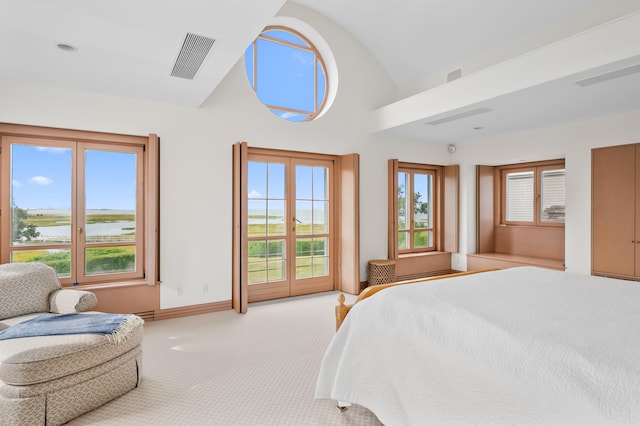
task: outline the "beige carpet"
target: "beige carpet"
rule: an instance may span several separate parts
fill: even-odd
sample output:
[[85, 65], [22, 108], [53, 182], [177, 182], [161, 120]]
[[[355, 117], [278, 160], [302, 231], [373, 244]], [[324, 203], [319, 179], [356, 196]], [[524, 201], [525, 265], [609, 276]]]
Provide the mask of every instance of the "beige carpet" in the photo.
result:
[[248, 313], [243, 315], [228, 311], [146, 323], [143, 349], [143, 383], [139, 388], [73, 421], [68, 425], [367, 425], [380, 425], [375, 416], [364, 408], [355, 406], [343, 413], [336, 410], [334, 401], [313, 399], [314, 389], [321, 359], [335, 329], [333, 310], [339, 293], [332, 292], [277, 301], [251, 304]]

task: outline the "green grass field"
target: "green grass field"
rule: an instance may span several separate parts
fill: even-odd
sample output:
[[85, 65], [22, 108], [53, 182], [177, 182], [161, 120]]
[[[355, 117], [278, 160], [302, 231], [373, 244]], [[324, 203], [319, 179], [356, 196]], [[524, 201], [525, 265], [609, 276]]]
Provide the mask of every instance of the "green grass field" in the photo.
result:
[[[71, 218], [67, 215], [41, 215], [39, 214], [35, 215], [29, 214], [26, 219], [26, 224], [32, 224], [38, 227], [58, 226], [71, 225]], [[91, 215], [87, 215], [86, 220], [87, 224], [104, 223], [111, 223], [125, 221], [135, 221], [135, 214], [93, 214]]]
[[[286, 279], [286, 260], [283, 256], [285, 244], [286, 230], [283, 223], [266, 225], [266, 219], [264, 223], [248, 225], [248, 235], [252, 238], [282, 236], [284, 239], [272, 240], [253, 240], [249, 242], [248, 277], [249, 284], [255, 284], [282, 281]], [[327, 258], [328, 230], [326, 224], [297, 224], [296, 225], [296, 235], [326, 234], [324, 236], [296, 239], [296, 279], [302, 279], [329, 275], [326, 269]], [[265, 219], [265, 216], [253, 215], [252, 218]]]
[[[266, 240], [251, 242], [248, 262], [249, 284], [281, 281], [286, 279], [285, 266], [286, 260], [282, 256], [284, 240], [270, 241], [268, 245]], [[122, 246], [118, 247], [89, 248], [86, 252], [86, 274], [128, 271], [135, 267], [135, 246]], [[301, 279], [327, 275], [325, 251], [326, 237], [298, 240], [296, 250], [298, 254], [296, 261], [296, 278]], [[70, 272], [71, 258], [71, 250], [54, 250], [39, 249], [35, 250], [17, 250], [12, 252], [12, 262], [43, 262], [55, 268], [59, 276], [68, 276]], [[27, 215], [26, 222], [37, 227], [60, 226], [71, 225], [70, 217], [65, 215], [38, 215]], [[264, 224], [248, 224], [248, 235], [252, 237], [286, 235], [285, 224], [279, 223], [266, 225], [266, 219]], [[104, 223], [112, 223], [122, 221], [135, 221], [135, 214], [93, 214], [86, 217], [87, 224]], [[323, 224], [296, 224], [296, 234], [301, 235], [309, 235], [313, 233], [327, 233], [327, 226]], [[252, 216], [264, 220], [264, 216]], [[123, 235], [135, 235], [134, 231]], [[280, 217], [268, 217], [273, 220]], [[135, 231], [134, 227], [127, 230]], [[267, 259], [267, 249], [270, 254]]]
[[[134, 231], [122, 235], [123, 239], [122, 246], [98, 247], [87, 248], [85, 252], [85, 274], [89, 275], [94, 274], [114, 272], [126, 272], [135, 270], [135, 245], [123, 245], [135, 240], [135, 228], [128, 227], [127, 230]], [[71, 251], [67, 249], [55, 249], [49, 250], [40, 248], [36, 249], [12, 250], [12, 262], [42, 262], [54, 268], [60, 277], [70, 276], [71, 264]], [[71, 225], [70, 217], [66, 215], [44, 214], [28, 214], [25, 223], [40, 227], [60, 226]], [[91, 214], [86, 217], [87, 224], [110, 223], [125, 221], [135, 221], [135, 214]], [[59, 242], [68, 244], [68, 240]], [[54, 240], [48, 243], [56, 243]]]
[[[250, 257], [248, 264], [248, 284], [255, 284], [282, 281], [286, 279], [285, 270], [284, 272], [286, 261], [280, 257], [270, 257], [268, 261], [261, 257]], [[327, 258], [323, 257], [299, 257], [296, 261], [296, 279], [302, 279], [329, 275], [325, 267]]]
[[[266, 236], [268, 231], [268, 236], [281, 235], [286, 235], [286, 232], [284, 224], [281, 223], [277, 224], [269, 224], [268, 226], [264, 224], [248, 224], [248, 235], [253, 237]], [[320, 234], [324, 234], [328, 233], [327, 225], [323, 224], [296, 224], [296, 234], [301, 235]]]
[[[85, 274], [89, 275], [102, 273], [127, 272], [135, 270], [135, 246], [120, 246], [118, 247], [106, 247], [88, 248], [85, 253]], [[50, 250], [41, 249], [37, 250], [16, 250], [12, 252], [12, 262], [42, 262], [54, 268], [60, 277], [69, 276], [71, 267], [71, 254], [70, 250]]]

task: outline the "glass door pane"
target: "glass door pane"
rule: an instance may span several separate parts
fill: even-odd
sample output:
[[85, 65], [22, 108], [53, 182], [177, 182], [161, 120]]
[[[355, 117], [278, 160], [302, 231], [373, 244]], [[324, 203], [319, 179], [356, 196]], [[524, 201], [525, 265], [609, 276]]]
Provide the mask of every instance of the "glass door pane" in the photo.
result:
[[248, 285], [287, 281], [287, 261], [286, 238], [287, 233], [286, 220], [286, 164], [257, 161], [248, 161]]
[[542, 222], [564, 223], [565, 219], [565, 169], [554, 169], [552, 170], [544, 170], [541, 174], [541, 209], [540, 216]]
[[413, 192], [412, 196], [413, 208], [413, 226], [414, 230], [413, 235], [413, 248], [418, 249], [430, 248], [434, 246], [433, 233], [433, 183], [434, 179], [432, 174], [428, 173], [416, 173], [413, 173]]
[[397, 192], [397, 208], [398, 250], [405, 250], [409, 248], [409, 222], [407, 219], [407, 192], [409, 189], [409, 174], [405, 172], [399, 172], [397, 178], [398, 183]]
[[11, 144], [11, 165], [10, 169], [12, 185], [11, 190], [11, 262], [26, 262], [39, 261], [52, 266], [60, 277], [69, 277], [71, 272], [71, 263], [72, 219], [71, 215], [72, 199], [72, 149], [67, 147]]
[[85, 150], [85, 189], [84, 228], [79, 231], [85, 245], [85, 275], [131, 272], [136, 271], [136, 235], [137, 227], [136, 204], [137, 172], [136, 168], [137, 160], [135, 153]]
[[533, 222], [534, 218], [534, 171], [527, 171], [525, 172], [514, 172], [506, 174], [506, 189], [505, 193], [506, 201], [506, 220], [520, 222]]
[[432, 190], [432, 176], [429, 174], [414, 173], [414, 180], [413, 207], [414, 220], [415, 224], [414, 228], [432, 228], [433, 219], [431, 198]]
[[295, 165], [295, 188], [296, 198], [295, 202], [296, 262], [295, 279], [302, 279], [328, 276], [330, 272], [329, 261], [329, 168], [321, 166]]

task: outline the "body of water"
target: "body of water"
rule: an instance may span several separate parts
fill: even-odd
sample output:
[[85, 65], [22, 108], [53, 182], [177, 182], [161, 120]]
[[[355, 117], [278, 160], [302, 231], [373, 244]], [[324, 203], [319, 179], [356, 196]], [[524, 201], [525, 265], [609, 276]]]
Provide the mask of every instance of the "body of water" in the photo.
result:
[[[103, 236], [114, 236], [132, 233], [135, 231], [136, 221], [115, 221], [113, 222], [106, 222], [89, 224], [84, 227], [83, 231], [88, 237]], [[52, 226], [46, 226], [36, 227], [36, 231], [41, 234], [36, 240], [46, 241], [54, 239], [70, 239], [72, 230], [70, 225], [56, 225]], [[70, 209], [27, 209], [29, 215], [56, 216], [66, 216], [70, 215]], [[134, 214], [134, 210], [89, 209], [86, 216], [97, 215], [115, 215]]]
[[[320, 224], [325, 223], [324, 216], [325, 210], [317, 208], [313, 214], [311, 209], [301, 209], [296, 212], [296, 219], [303, 223], [311, 223], [313, 217], [316, 224]], [[248, 209], [248, 224], [264, 224], [264, 210], [260, 210]], [[284, 211], [281, 209], [272, 209], [268, 211], [269, 223], [278, 223], [278, 217], [282, 218], [281, 221], [284, 221]]]
[[[57, 216], [70, 215], [71, 209], [57, 209], [35, 208], [26, 208], [28, 215], [41, 215], [45, 216], [48, 215]], [[111, 215], [136, 214], [134, 210], [126, 210], [104, 209], [88, 209], [86, 212], [87, 216], [94, 215]]]
[[[118, 221], [120, 222], [87, 224], [84, 230], [87, 236], [110, 236], [127, 234], [135, 231], [135, 221]], [[39, 239], [56, 239], [57, 237], [70, 238], [71, 234], [71, 226], [67, 225], [60, 226], [56, 226], [36, 227], [37, 232], [41, 233]]]

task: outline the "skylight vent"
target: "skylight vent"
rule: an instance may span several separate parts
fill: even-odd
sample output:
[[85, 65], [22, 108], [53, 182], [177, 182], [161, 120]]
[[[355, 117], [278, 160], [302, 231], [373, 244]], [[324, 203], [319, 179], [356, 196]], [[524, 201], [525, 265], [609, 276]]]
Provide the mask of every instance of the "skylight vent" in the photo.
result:
[[171, 76], [183, 78], [192, 80], [197, 73], [215, 41], [214, 39], [190, 33], [187, 33], [181, 49], [176, 60], [171, 73]]

